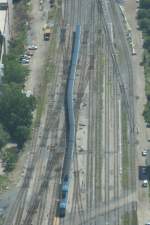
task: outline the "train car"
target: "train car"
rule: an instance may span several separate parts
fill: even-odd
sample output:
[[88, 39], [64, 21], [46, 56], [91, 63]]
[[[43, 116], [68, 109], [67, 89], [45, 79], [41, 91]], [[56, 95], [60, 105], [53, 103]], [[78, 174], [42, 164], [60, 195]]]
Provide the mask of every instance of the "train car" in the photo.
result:
[[61, 200], [59, 206], [59, 211], [60, 217], [64, 217], [65, 216], [65, 212], [67, 203], [68, 192], [69, 186], [69, 179], [68, 175], [66, 175], [63, 180], [62, 186], [61, 189], [60, 198]]
[[66, 192], [64, 197], [66, 198], [61, 199], [59, 206], [59, 216], [61, 217], [65, 217], [66, 210], [67, 202], [67, 198], [68, 192], [67, 194]]
[[66, 102], [67, 130], [67, 145], [63, 164], [61, 188], [60, 191], [59, 213], [60, 218], [65, 216], [67, 203], [69, 186], [69, 178], [71, 163], [73, 156], [75, 141], [75, 127], [74, 108], [73, 98], [74, 84], [76, 72], [76, 68], [78, 60], [78, 56], [80, 47], [80, 25], [76, 25], [76, 30], [73, 36], [73, 41], [72, 54], [69, 72], [68, 76], [67, 89], [66, 98]]
[[64, 178], [62, 188], [62, 192], [64, 193], [68, 192], [69, 180], [69, 178], [67, 174]]

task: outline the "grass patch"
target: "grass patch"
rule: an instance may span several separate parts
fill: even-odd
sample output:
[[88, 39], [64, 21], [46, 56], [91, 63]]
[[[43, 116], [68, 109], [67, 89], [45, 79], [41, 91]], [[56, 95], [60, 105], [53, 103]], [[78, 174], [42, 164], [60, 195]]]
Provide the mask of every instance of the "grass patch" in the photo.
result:
[[0, 192], [1, 192], [5, 190], [6, 190], [7, 187], [9, 183], [9, 180], [7, 176], [5, 175], [0, 175]]

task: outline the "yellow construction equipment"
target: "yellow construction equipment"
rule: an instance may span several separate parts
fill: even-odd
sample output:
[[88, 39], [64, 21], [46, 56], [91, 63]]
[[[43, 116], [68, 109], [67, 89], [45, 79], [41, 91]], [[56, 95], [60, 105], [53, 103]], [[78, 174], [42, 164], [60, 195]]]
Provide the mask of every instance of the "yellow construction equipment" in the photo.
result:
[[50, 38], [50, 36], [52, 32], [52, 30], [49, 25], [45, 24], [47, 25], [44, 25], [43, 30], [44, 32], [43, 36], [45, 41], [48, 41]]

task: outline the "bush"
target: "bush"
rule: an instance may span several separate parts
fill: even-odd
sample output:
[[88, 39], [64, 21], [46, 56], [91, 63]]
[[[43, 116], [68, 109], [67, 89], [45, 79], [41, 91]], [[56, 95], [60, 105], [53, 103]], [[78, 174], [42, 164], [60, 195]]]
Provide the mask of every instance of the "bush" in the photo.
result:
[[5, 148], [4, 154], [3, 152], [2, 158], [5, 163], [5, 171], [8, 172], [9, 172], [15, 168], [15, 165], [18, 157], [17, 150], [16, 148], [7, 148], [6, 150]]

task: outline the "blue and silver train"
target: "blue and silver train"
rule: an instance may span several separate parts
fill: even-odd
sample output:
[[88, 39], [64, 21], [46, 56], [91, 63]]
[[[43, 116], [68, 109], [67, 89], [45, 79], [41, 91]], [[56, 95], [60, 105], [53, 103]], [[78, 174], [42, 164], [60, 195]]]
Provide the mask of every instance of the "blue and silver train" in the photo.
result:
[[66, 100], [66, 112], [67, 132], [67, 145], [64, 158], [62, 175], [61, 184], [60, 196], [59, 211], [59, 216], [64, 218], [66, 209], [68, 197], [69, 183], [69, 178], [71, 165], [71, 161], [73, 156], [75, 141], [75, 126], [74, 109], [73, 98], [74, 84], [76, 73], [76, 68], [78, 61], [79, 52], [80, 46], [80, 36], [81, 30], [80, 25], [76, 25], [76, 30], [74, 34], [72, 51], [72, 55], [71, 59], [70, 68], [68, 75], [67, 87]]

